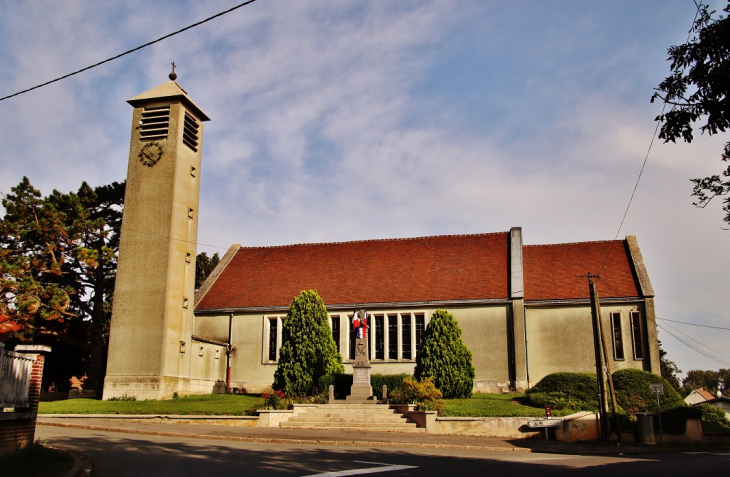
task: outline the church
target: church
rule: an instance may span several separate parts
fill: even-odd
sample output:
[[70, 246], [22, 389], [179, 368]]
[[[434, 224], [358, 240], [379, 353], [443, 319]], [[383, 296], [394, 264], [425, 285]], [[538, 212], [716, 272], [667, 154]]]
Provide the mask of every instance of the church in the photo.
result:
[[524, 391], [552, 372], [595, 372], [595, 363], [588, 274], [595, 274], [611, 369], [636, 368], [660, 374], [653, 291], [635, 236], [619, 240], [540, 245], [523, 245], [523, 230], [518, 226], [504, 232], [263, 247], [232, 246], [196, 293], [194, 283], [203, 123], [209, 119], [170, 75], [172, 80], [128, 101], [134, 108], [130, 155], [104, 399], [125, 394], [146, 400], [196, 393], [225, 392], [261, 393], [270, 390], [279, 354], [284, 318], [293, 299], [302, 290], [316, 289], [327, 306], [332, 334], [348, 373], [354, 361], [355, 331], [351, 324], [354, 309], [366, 308], [369, 315], [368, 345], [373, 374], [411, 373], [432, 314], [439, 308], [452, 312], [462, 331], [462, 339], [472, 353], [476, 374], [473, 391], [494, 393]]

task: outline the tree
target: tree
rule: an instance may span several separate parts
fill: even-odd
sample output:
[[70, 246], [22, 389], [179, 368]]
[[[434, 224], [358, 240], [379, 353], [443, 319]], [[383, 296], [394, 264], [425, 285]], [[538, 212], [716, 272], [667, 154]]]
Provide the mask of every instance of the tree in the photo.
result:
[[720, 369], [718, 372], [720, 383], [720, 391], [725, 395], [730, 394], [730, 369]]
[[415, 378], [420, 380], [426, 377], [433, 377], [437, 388], [443, 393], [444, 398], [449, 399], [470, 397], [472, 393], [475, 371], [472, 365], [472, 354], [461, 339], [461, 331], [454, 317], [448, 311], [439, 309], [435, 311], [427, 328], [421, 348], [416, 356]]
[[[711, 135], [726, 131], [730, 126], [730, 53], [730, 16], [714, 18], [715, 11], [708, 11], [708, 5], [699, 5], [697, 17], [690, 32], [692, 36], [686, 43], [670, 47], [668, 51], [671, 62], [671, 74], [659, 86], [651, 101], [659, 98], [671, 107], [670, 111], [657, 116], [656, 120], [662, 123], [659, 137], [668, 142], [681, 138], [688, 143], [693, 140], [693, 124], [704, 119], [705, 123], [698, 129]], [[727, 196], [730, 192], [730, 163], [721, 174], [692, 180], [694, 186], [692, 195], [698, 198], [694, 206], [705, 207], [715, 196]], [[723, 199], [724, 221], [730, 224], [730, 197]], [[724, 145], [721, 161], [730, 162], [730, 141]], [[723, 12], [730, 13], [730, 0]]]
[[661, 340], [658, 343], [658, 348], [660, 359], [660, 375], [669, 382], [674, 389], [678, 392], [681, 392], [682, 388], [677, 375], [682, 372], [673, 361], [670, 360], [666, 357], [667, 353], [662, 347]]
[[716, 394], [719, 388], [720, 381], [720, 377], [718, 372], [710, 370], [690, 370], [682, 381], [683, 387], [683, 393], [686, 397], [693, 389], [703, 389], [711, 393]]
[[7, 214], [0, 222], [0, 320], [6, 324], [6, 337], [21, 342], [47, 343], [54, 340], [85, 349], [88, 356], [88, 388], [100, 390], [104, 378], [108, 329], [115, 278], [125, 184], [116, 183], [94, 188], [84, 182], [76, 193], [63, 193], [55, 191], [44, 199], [25, 177], [2, 202]]
[[218, 264], [220, 261], [219, 253], [215, 253], [211, 258], [207, 256], [206, 252], [202, 252], [196, 256], [195, 283], [195, 290], [197, 291], [202, 285]]
[[280, 348], [278, 365], [274, 377], [274, 389], [282, 391], [289, 397], [311, 395], [322, 376], [345, 372], [341, 356], [332, 337], [327, 311], [323, 301], [315, 290], [307, 290], [295, 297], [283, 322], [282, 333], [282, 343]]

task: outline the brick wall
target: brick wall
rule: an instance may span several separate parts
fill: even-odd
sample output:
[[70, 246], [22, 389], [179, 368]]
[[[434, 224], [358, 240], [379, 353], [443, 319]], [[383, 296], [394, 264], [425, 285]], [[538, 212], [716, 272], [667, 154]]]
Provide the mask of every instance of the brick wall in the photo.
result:
[[0, 413], [0, 454], [9, 452], [15, 449], [32, 443], [34, 439], [44, 364], [45, 359], [44, 354], [50, 351], [50, 347], [42, 346], [19, 346], [14, 350], [35, 359], [32, 369], [29, 387], [29, 401], [30, 407], [25, 409], [17, 409], [13, 412], [6, 412]]

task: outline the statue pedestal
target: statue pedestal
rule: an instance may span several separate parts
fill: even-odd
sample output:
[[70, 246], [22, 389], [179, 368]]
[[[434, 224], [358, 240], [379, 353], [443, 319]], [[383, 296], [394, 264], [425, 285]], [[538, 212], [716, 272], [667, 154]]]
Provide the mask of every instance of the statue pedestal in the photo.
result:
[[373, 396], [370, 378], [370, 373], [371, 367], [369, 363], [367, 349], [367, 343], [366, 339], [357, 338], [356, 344], [355, 361], [353, 365], [353, 382], [350, 395], [346, 397], [346, 402], [351, 403], [377, 403], [377, 399]]

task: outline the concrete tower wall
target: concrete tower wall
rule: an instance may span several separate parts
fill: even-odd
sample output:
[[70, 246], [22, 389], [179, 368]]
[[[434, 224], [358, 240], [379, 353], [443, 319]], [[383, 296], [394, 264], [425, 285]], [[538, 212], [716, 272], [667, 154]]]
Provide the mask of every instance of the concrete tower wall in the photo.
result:
[[[176, 391], [183, 395], [189, 391], [191, 340], [193, 329], [194, 286], [202, 139], [202, 120], [208, 120], [186, 96], [169, 97], [169, 92], [185, 93], [176, 83], [170, 82], [140, 96], [149, 96], [131, 103], [135, 106], [131, 139], [126, 192], [110, 337], [108, 365], [104, 388], [104, 399], [127, 394], [142, 399], [159, 399], [169, 397]], [[166, 138], [141, 137], [145, 112], [169, 106], [169, 122]], [[188, 114], [188, 133], [197, 126], [197, 145], [191, 147], [182, 139]]]

